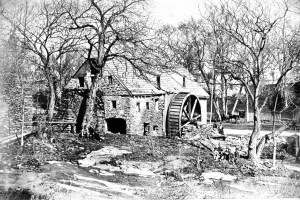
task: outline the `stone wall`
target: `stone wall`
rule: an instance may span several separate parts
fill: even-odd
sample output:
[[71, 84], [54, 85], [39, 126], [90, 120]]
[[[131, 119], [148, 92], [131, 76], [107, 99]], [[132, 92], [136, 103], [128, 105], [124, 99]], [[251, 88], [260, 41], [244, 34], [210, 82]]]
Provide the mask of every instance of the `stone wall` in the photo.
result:
[[[130, 103], [130, 119], [129, 124], [131, 133], [134, 134], [143, 135], [144, 133], [144, 127], [145, 123], [149, 124], [149, 131], [148, 135], [153, 135], [154, 126], [158, 127], [157, 128], [157, 135], [162, 136], [166, 134], [163, 131], [163, 120], [164, 100], [164, 96], [156, 96], [152, 97], [137, 97], [131, 98]], [[147, 109], [146, 105], [147, 101], [149, 104], [149, 109]], [[140, 109], [140, 111], [138, 107], [138, 103], [139, 103]]]
[[[157, 126], [157, 135], [163, 135], [163, 109], [164, 103], [163, 96], [151, 97], [141, 97], [119, 96], [104, 96], [105, 119], [114, 118], [120, 118], [126, 120], [126, 133], [131, 134], [144, 135], [144, 124], [148, 122], [150, 131], [149, 135], [153, 134], [153, 130], [154, 126]], [[116, 101], [116, 108], [113, 108], [113, 104], [112, 101]], [[146, 102], [149, 104], [148, 110], [146, 106]], [[140, 108], [138, 110], [138, 102]]]
[[[100, 85], [100, 91], [104, 92], [103, 93], [103, 95], [112, 96], [127, 96], [129, 95], [128, 91], [126, 91], [125, 87], [123, 87], [119, 81], [107, 71], [105, 69], [103, 72], [103, 77], [100, 82], [99, 87]], [[111, 82], [110, 84], [109, 76], [111, 76]]]
[[[135, 96], [131, 96], [124, 86], [113, 76], [111, 77], [112, 79], [109, 78], [110, 75], [108, 71], [103, 71], [103, 79], [101, 80], [100, 87], [102, 92], [104, 104], [104, 113], [105, 119], [114, 118], [120, 118], [126, 120], [126, 134], [133, 134], [144, 135], [144, 124], [147, 123], [149, 124], [150, 133], [148, 134], [153, 134], [153, 130], [154, 126], [157, 126], [157, 135], [164, 135], [163, 130], [163, 120], [164, 100], [164, 96], [141, 96], [137, 97]], [[105, 127], [107, 130], [107, 125], [101, 125], [101, 123], [105, 123], [105, 120], [101, 121], [100, 119], [100, 126]], [[113, 108], [113, 101], [117, 102], [116, 103], [116, 108]], [[138, 110], [137, 104], [138, 102], [140, 106], [140, 110]], [[146, 106], [146, 102], [148, 102], [149, 110]]]

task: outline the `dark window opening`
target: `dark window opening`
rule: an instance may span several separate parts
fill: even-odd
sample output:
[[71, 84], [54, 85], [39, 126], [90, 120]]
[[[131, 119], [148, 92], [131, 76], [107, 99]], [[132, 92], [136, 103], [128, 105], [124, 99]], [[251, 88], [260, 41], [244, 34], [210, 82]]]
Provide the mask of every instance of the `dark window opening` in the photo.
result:
[[136, 107], [137, 105], [137, 111], [140, 112], [141, 110], [140, 106], [140, 102], [137, 102]]
[[126, 121], [124, 119], [118, 118], [108, 118], [110, 119], [106, 119], [107, 126], [107, 130], [113, 133], [127, 134], [126, 133]]
[[150, 108], [150, 103], [148, 102], [146, 102], [146, 109], [149, 110]]
[[158, 126], [156, 125], [153, 126], [152, 136], [157, 136], [158, 134]]
[[116, 108], [116, 101], [114, 99], [112, 102], [112, 108]]
[[84, 87], [84, 77], [78, 77], [79, 81], [79, 83], [80, 87]]
[[157, 88], [160, 89], [161, 89], [161, 81], [160, 76], [158, 76], [156, 77], [157, 83]]
[[113, 82], [112, 76], [108, 76], [108, 80], [109, 84], [112, 84]]
[[149, 135], [150, 129], [150, 124], [148, 123], [144, 123], [144, 134], [145, 136]]
[[186, 77], [184, 75], [183, 80], [183, 87], [186, 87]]

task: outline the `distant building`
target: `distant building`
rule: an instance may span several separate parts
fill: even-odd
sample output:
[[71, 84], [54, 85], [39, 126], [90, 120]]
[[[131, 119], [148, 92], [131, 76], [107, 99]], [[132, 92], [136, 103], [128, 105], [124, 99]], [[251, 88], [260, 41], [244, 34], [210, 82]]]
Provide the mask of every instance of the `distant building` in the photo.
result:
[[[125, 134], [151, 135], [153, 134], [161, 136], [180, 136], [182, 128], [189, 124], [205, 124], [207, 121], [207, 100], [209, 96], [188, 71], [182, 68], [175, 71], [140, 71], [130, 66], [123, 64], [116, 65], [108, 62], [102, 70], [102, 77], [99, 84], [99, 89], [103, 104], [99, 110], [98, 118], [96, 124], [104, 131]], [[86, 60], [83, 64], [73, 76], [66, 89], [74, 91], [87, 91], [90, 87], [92, 79], [95, 75], [96, 60]]]

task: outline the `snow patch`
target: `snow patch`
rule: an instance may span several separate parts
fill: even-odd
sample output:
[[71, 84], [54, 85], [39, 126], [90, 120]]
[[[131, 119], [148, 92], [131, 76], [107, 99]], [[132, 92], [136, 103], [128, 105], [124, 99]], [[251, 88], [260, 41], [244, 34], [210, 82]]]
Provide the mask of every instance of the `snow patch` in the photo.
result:
[[231, 175], [220, 173], [222, 172], [204, 172], [203, 174], [202, 172], [202, 177], [203, 175], [204, 179], [214, 179], [228, 181], [233, 181], [237, 179], [237, 177]]

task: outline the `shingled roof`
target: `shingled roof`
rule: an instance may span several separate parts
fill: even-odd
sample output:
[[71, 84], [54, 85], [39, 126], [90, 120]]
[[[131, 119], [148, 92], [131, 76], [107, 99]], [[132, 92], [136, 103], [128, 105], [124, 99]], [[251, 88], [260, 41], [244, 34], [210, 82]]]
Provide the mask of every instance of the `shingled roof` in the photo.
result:
[[[198, 84], [193, 75], [183, 68], [177, 68], [176, 70], [168, 71], [159, 69], [155, 70], [142, 70], [136, 69], [129, 65], [110, 62], [106, 64], [103, 70], [103, 74], [106, 71], [117, 79], [124, 88], [132, 95], [149, 95], [169, 93], [190, 92], [195, 95], [201, 98], [208, 98], [209, 96], [207, 92]], [[77, 78], [73, 77], [66, 87], [68, 89], [75, 89], [79, 87], [79, 82]], [[158, 87], [157, 82], [157, 76], [161, 77], [160, 78], [160, 87]], [[183, 83], [183, 79], [185, 79], [185, 88]], [[88, 80], [85, 81], [89, 82]]]

